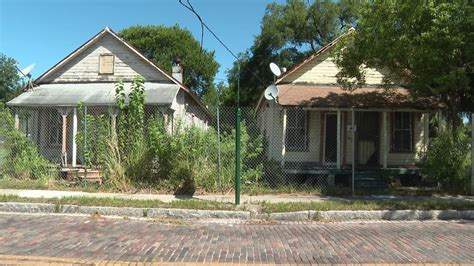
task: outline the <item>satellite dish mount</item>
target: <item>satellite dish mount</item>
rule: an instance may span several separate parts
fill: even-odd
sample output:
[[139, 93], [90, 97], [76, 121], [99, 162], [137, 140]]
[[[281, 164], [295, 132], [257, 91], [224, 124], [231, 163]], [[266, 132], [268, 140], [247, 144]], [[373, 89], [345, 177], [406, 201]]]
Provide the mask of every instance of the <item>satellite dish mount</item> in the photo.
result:
[[271, 84], [271, 85], [267, 87], [264, 93], [264, 97], [268, 100], [275, 100], [273, 101], [277, 102], [277, 97], [279, 92], [278, 89], [275, 84]]
[[35, 68], [36, 64], [32, 64], [21, 70], [17, 67], [16, 67], [19, 72], [20, 79], [21, 78], [27, 78], [27, 86], [26, 86], [28, 90], [32, 89], [33, 87], [31, 72], [34, 68]]

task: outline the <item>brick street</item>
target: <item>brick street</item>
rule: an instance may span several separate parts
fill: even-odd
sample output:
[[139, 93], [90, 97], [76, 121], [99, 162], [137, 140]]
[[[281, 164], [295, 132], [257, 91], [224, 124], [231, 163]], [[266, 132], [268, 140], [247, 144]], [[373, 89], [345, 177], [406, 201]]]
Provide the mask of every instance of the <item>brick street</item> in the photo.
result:
[[85, 216], [32, 215], [8, 214], [2, 213], [0, 217], [0, 264], [7, 258], [20, 258], [25, 255], [30, 258], [43, 257], [69, 258], [106, 261], [177, 262], [184, 263], [201, 262], [208, 263], [311, 264], [333, 263], [342, 264], [383, 263], [457, 263], [474, 264], [474, 223], [461, 221], [443, 222], [381, 222], [325, 223], [312, 222], [304, 223], [280, 223], [240, 222], [231, 223], [194, 221], [151, 221]]

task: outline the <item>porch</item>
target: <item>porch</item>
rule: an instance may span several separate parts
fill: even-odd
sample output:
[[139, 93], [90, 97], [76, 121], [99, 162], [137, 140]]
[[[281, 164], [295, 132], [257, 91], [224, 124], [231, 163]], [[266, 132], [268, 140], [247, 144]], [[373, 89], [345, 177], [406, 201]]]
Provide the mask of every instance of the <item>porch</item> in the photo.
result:
[[[419, 161], [429, 142], [430, 122], [430, 117], [438, 113], [423, 110], [409, 109], [366, 109], [344, 108], [310, 108], [282, 107], [277, 113], [281, 113], [281, 129], [280, 140], [281, 146], [279, 160], [285, 172], [315, 173], [324, 169], [378, 169], [382, 169], [414, 167]], [[266, 137], [275, 138], [274, 133]]]

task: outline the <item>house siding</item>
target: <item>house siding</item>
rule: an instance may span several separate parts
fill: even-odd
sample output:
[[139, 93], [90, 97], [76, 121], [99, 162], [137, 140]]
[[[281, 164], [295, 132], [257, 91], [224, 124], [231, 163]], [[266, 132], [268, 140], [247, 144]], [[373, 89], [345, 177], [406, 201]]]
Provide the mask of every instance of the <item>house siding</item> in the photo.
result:
[[173, 115], [173, 119], [174, 127], [181, 123], [184, 126], [196, 126], [200, 128], [207, 129], [208, 125], [208, 118], [205, 112], [200, 106], [196, 105], [195, 101], [182, 90], [180, 90], [177, 95], [171, 107], [174, 111]]
[[[282, 138], [283, 128], [282, 124], [283, 118], [283, 114], [282, 109], [277, 107], [274, 103], [269, 103], [270, 106], [265, 108], [258, 116], [264, 119], [258, 119], [259, 126], [262, 133], [266, 136], [267, 146], [267, 157], [279, 161], [282, 157]], [[285, 161], [294, 162], [302, 161], [311, 162], [320, 162], [321, 112], [315, 111], [309, 111], [308, 126], [308, 151], [289, 151], [286, 148]]]
[[[60, 67], [42, 82], [46, 83], [75, 82], [115, 82], [120, 80], [127, 81], [132, 80], [135, 76], [140, 75], [144, 77], [147, 81], [157, 81], [170, 82], [165, 76], [132, 51], [117, 39], [109, 34], [105, 34], [98, 40], [74, 58], [64, 65]], [[100, 54], [111, 54], [115, 55], [114, 70], [114, 74], [99, 74], [99, 58]]]
[[[279, 161], [281, 160], [282, 144], [282, 109], [269, 102], [269, 107], [264, 107], [258, 114], [258, 123], [261, 133], [266, 137], [267, 145], [267, 157]], [[324, 132], [323, 128], [324, 124], [322, 119], [325, 112], [319, 111], [309, 111], [309, 148], [307, 152], [296, 152], [286, 151], [285, 158], [285, 162], [317, 162], [322, 163]], [[414, 125], [413, 131], [414, 151], [407, 153], [397, 153], [389, 151], [387, 158], [387, 166], [414, 166], [420, 159], [419, 154], [425, 149], [424, 136], [424, 120], [425, 114], [419, 113], [413, 113]], [[341, 112], [341, 139], [343, 143], [341, 145], [341, 160], [342, 164], [352, 164], [352, 135], [350, 129], [352, 122], [352, 116], [351, 112]], [[379, 165], [382, 166], [383, 162], [382, 131], [383, 133], [382, 116], [380, 112], [379, 145]], [[391, 131], [390, 127], [391, 113], [387, 113], [389, 147], [391, 146]]]
[[[302, 66], [293, 73], [289, 74], [287, 77], [282, 80], [282, 83], [297, 83], [320, 84], [337, 84], [337, 80], [336, 76], [339, 70], [334, 61], [334, 58], [330, 56], [330, 52], [328, 51], [322, 54], [306, 64]], [[382, 84], [383, 74], [376, 70], [370, 68], [366, 68], [366, 85], [378, 85]]]

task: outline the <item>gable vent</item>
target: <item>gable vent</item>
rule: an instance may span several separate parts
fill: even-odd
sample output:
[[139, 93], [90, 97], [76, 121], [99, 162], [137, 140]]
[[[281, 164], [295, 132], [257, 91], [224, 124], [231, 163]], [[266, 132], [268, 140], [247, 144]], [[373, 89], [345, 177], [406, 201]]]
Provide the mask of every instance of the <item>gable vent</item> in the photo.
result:
[[114, 73], [114, 66], [115, 56], [111, 54], [101, 54], [99, 57], [99, 74], [104, 74], [113, 75]]

